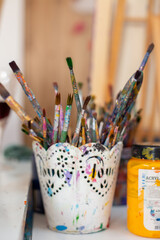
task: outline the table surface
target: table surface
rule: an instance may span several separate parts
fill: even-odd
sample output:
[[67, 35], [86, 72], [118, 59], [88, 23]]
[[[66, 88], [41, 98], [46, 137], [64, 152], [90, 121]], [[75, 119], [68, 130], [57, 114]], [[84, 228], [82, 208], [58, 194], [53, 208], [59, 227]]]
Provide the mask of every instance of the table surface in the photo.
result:
[[127, 230], [126, 221], [126, 207], [113, 207], [112, 209], [111, 218], [111, 222], [110, 226], [107, 230], [96, 233], [91, 234], [87, 234], [75, 235], [59, 233], [49, 230], [47, 227], [45, 215], [41, 214], [34, 214], [33, 229], [32, 236], [32, 240], [45, 240], [43, 239], [52, 240], [92, 240], [96, 239], [105, 240], [109, 239], [110, 240], [148, 240], [148, 238], [145, 238], [137, 236], [131, 233]]
[[31, 179], [31, 163], [26, 161], [24, 162], [19, 162], [15, 160], [10, 161], [5, 159], [0, 155], [0, 232], [1, 234], [0, 239], [5, 240], [10, 240], [8, 239], [17, 240], [22, 239], [23, 235], [25, 215], [26, 213], [26, 207], [25, 202], [27, 198], [29, 186]]

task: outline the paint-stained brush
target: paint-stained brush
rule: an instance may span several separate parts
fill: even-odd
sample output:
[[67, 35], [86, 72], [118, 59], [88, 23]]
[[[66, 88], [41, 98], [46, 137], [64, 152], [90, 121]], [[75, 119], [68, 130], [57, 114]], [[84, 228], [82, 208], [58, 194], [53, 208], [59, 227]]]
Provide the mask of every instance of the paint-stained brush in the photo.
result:
[[23, 129], [21, 129], [23, 133], [24, 133], [32, 138], [32, 140], [37, 141], [41, 144], [42, 144], [43, 140], [42, 138], [38, 137], [37, 137], [33, 135], [25, 129], [21, 128]]
[[91, 96], [89, 96], [85, 99], [81, 113], [78, 115], [78, 118], [76, 128], [72, 141], [72, 145], [77, 146], [79, 135], [79, 134], [81, 127], [81, 120], [84, 116], [85, 111], [89, 102], [91, 98]]
[[56, 143], [58, 139], [59, 122], [60, 118], [60, 93], [57, 93], [55, 103], [55, 112], [54, 119], [53, 134], [53, 143]]
[[[63, 129], [64, 119], [64, 114], [62, 104], [60, 104], [60, 131], [61, 133]], [[58, 92], [58, 83], [57, 82], [53, 82], [53, 86], [55, 91], [55, 96]]]
[[86, 143], [85, 130], [85, 119], [83, 118], [81, 119], [82, 133], [82, 145], [85, 145]]
[[140, 65], [139, 70], [142, 71], [143, 71], [144, 68], [150, 55], [150, 54], [152, 51], [154, 47], [154, 45], [155, 44], [151, 43], [148, 48], [146, 53]]
[[43, 111], [43, 140], [44, 138], [43, 145], [44, 143], [43, 147], [47, 150], [48, 147], [47, 142], [47, 130], [46, 117], [46, 112], [44, 108]]
[[65, 115], [63, 129], [61, 133], [60, 143], [61, 142], [65, 142], [66, 140], [67, 135], [68, 131], [68, 129], [70, 121], [71, 112], [73, 99], [73, 95], [71, 96], [72, 95], [68, 95], [67, 102], [66, 110]]
[[39, 125], [28, 115], [26, 113], [20, 104], [19, 105], [6, 89], [2, 84], [1, 82], [0, 84], [0, 94], [4, 100], [12, 110], [16, 113], [23, 123], [25, 123], [29, 121], [31, 121], [32, 125], [36, 131], [37, 133], [37, 131], [41, 131], [41, 129]]
[[69, 68], [70, 72], [71, 79], [73, 90], [74, 95], [77, 108], [78, 114], [82, 113], [81, 112], [81, 105], [79, 96], [78, 89], [75, 77], [73, 70], [73, 65], [71, 57], [67, 57], [69, 58], [66, 58], [67, 64]]
[[104, 123], [103, 132], [101, 138], [101, 143], [104, 143], [105, 139], [106, 139], [109, 132], [108, 131], [109, 127], [108, 129], [109, 122], [113, 123], [116, 127], [117, 123], [122, 116], [124, 117], [128, 110], [129, 105], [131, 110], [134, 104], [133, 104], [137, 96], [139, 91], [142, 84], [143, 78], [143, 72], [142, 72], [138, 70], [132, 77], [128, 80], [123, 89], [120, 93], [117, 99], [116, 98], [116, 103], [112, 113], [111, 117], [109, 117], [108, 121]]
[[83, 106], [83, 96], [82, 92], [83, 84], [82, 82], [78, 82], [78, 84], [79, 95], [81, 106]]
[[13, 61], [9, 63], [10, 66], [16, 77], [18, 81], [21, 85], [25, 93], [32, 104], [33, 107], [37, 114], [40, 119], [42, 118], [42, 110], [35, 96], [25, 80], [23, 75], [20, 69], [15, 62], [16, 61]]

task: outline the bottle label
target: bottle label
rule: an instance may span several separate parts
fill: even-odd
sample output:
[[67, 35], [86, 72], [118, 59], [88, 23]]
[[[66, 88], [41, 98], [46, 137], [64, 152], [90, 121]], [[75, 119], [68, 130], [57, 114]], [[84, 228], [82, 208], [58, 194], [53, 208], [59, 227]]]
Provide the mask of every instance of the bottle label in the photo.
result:
[[144, 212], [143, 222], [144, 226], [147, 230], [156, 231], [160, 231], [160, 170], [153, 170], [139, 169], [138, 178], [138, 197], [142, 199], [143, 199], [144, 204], [143, 214]]

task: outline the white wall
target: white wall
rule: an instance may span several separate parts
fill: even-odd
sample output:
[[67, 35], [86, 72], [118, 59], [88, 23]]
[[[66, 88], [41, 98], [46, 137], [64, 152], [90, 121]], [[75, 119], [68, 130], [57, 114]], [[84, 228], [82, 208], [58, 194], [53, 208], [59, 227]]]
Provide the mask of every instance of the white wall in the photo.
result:
[[[16, 79], [13, 75], [11, 70], [8, 64], [10, 61], [15, 60], [20, 68], [21, 68], [23, 72], [24, 54], [24, 0], [4, 0], [4, 1], [0, 18], [0, 70], [2, 69], [6, 70], [10, 74], [12, 74], [12, 86], [10, 90], [9, 90], [14, 96], [17, 101], [18, 102], [23, 105], [23, 91], [21, 87]], [[19, 119], [15, 113], [12, 110], [6, 126], [5, 130], [2, 144], [3, 148], [11, 144], [23, 144], [23, 140], [21, 130], [21, 123]]]

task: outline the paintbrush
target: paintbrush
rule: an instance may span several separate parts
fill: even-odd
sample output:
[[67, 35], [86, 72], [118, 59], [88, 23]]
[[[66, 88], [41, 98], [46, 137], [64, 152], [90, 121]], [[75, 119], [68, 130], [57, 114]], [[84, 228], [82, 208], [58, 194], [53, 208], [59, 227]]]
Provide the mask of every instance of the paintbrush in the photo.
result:
[[92, 174], [92, 179], [94, 179], [96, 174], [96, 164], [94, 164]]
[[58, 92], [58, 83], [57, 82], [53, 82], [53, 86], [55, 91], [55, 96]]
[[96, 128], [95, 119], [96, 118], [92, 117], [91, 118], [92, 122], [91, 120], [92, 128], [91, 126], [92, 134], [92, 142], [96, 142]]
[[26, 135], [30, 136], [33, 140], [38, 141], [41, 145], [43, 141], [43, 139], [39, 137], [37, 137], [33, 135], [25, 129], [22, 128], [21, 131], [22, 129], [22, 133], [23, 131]]
[[[84, 115], [84, 119], [85, 119], [85, 133], [86, 133], [86, 141], [87, 143], [91, 143], [93, 141], [91, 140], [90, 132], [89, 132], [89, 128], [88, 128], [87, 120]], [[85, 114], [84, 114], [85, 115]]]
[[98, 127], [97, 120], [95, 120], [96, 134], [96, 142], [100, 142], [99, 131]]
[[55, 103], [55, 111], [54, 120], [53, 135], [53, 144], [55, 144], [57, 142], [58, 138], [59, 123], [60, 117], [60, 93], [57, 93]]
[[103, 144], [110, 149], [111, 147], [112, 142], [114, 138], [114, 127], [113, 124], [110, 128], [110, 130], [107, 138], [106, 139], [105, 143]]
[[99, 125], [99, 137], [101, 137], [103, 126], [104, 122], [102, 120]]
[[73, 65], [71, 57], [67, 57], [69, 58], [66, 58], [67, 64], [70, 70], [71, 81], [72, 83], [73, 91], [74, 95], [77, 108], [77, 111], [79, 115], [81, 112], [81, 108], [82, 110], [79, 96], [76, 80], [75, 77], [73, 70]]
[[13, 61], [9, 63], [10, 66], [16, 77], [18, 81], [21, 85], [25, 93], [32, 104], [33, 107], [37, 114], [40, 119], [42, 118], [42, 110], [35, 96], [25, 80], [23, 75], [21, 71], [15, 62], [16, 61]]
[[43, 142], [43, 146], [45, 149], [46, 151], [48, 147], [47, 142], [47, 130], [46, 117], [46, 112], [44, 108], [43, 110], [43, 137], [44, 141]]
[[[64, 120], [64, 116], [62, 104], [60, 104], [60, 132], [62, 132], [63, 128]], [[58, 83], [57, 82], [53, 82], [53, 86], [55, 91], [55, 96], [58, 92]]]
[[142, 84], [143, 78], [143, 72], [141, 72], [141, 75], [137, 78], [137, 82], [132, 92], [132, 93], [129, 98], [126, 106], [123, 113], [122, 114], [123, 121], [122, 122], [122, 126], [124, 126], [126, 121], [128, 120], [128, 119], [127, 115], [131, 115], [130, 114], [135, 104], [136, 99]]
[[16, 113], [23, 123], [25, 123], [29, 121], [31, 121], [31, 123], [36, 131], [37, 133], [37, 131], [41, 131], [41, 129], [39, 125], [28, 115], [25, 112], [21, 105], [18, 104], [6, 89], [2, 84], [1, 82], [0, 84], [0, 94], [4, 100], [12, 110], [16, 112]]
[[83, 83], [82, 82], [78, 82], [78, 84], [79, 95], [81, 106], [83, 106], [83, 97], [82, 93]]
[[116, 126], [114, 130], [114, 136], [112, 144], [111, 142], [111, 147], [113, 147], [116, 143], [117, 136], [118, 132], [118, 128], [120, 127]]
[[[32, 105], [39, 118], [41, 122], [42, 125], [42, 110], [35, 96], [25, 80], [23, 75], [21, 71], [15, 62], [16, 61], [13, 61], [9, 63], [9, 64], [15, 75], [18, 81], [21, 85], [24, 91]], [[51, 134], [53, 130], [52, 125], [51, 126], [47, 119], [46, 118], [47, 125], [48, 131], [49, 129], [49, 134]]]
[[82, 132], [81, 130], [79, 134], [78, 147], [79, 147], [83, 145], [82, 142]]
[[148, 48], [146, 53], [140, 65], [139, 70], [142, 71], [143, 71], [144, 68], [150, 55], [150, 54], [152, 51], [154, 47], [154, 45], [155, 44], [151, 43]]
[[84, 116], [85, 111], [89, 102], [91, 98], [91, 96], [89, 96], [85, 99], [81, 113], [78, 115], [78, 118], [76, 128], [72, 141], [72, 145], [77, 146], [79, 135], [80, 130], [81, 126], [81, 120]]
[[128, 80], [123, 89], [116, 100], [115, 106], [112, 113], [111, 117], [109, 117], [108, 121], [104, 123], [103, 131], [101, 139], [101, 143], [103, 143], [107, 137], [108, 133], [108, 129], [109, 121], [116, 125], [121, 116], [125, 116], [124, 111], [125, 113], [128, 111], [128, 107], [130, 107], [130, 111], [131, 110], [134, 104], [131, 103], [136, 101], [135, 100], [137, 96], [141, 86], [143, 79], [143, 72], [142, 72], [138, 70], [132, 77]]
[[83, 117], [81, 120], [82, 134], [82, 145], [85, 145], [86, 144], [85, 131], [85, 120]]
[[68, 95], [67, 102], [66, 110], [65, 115], [63, 129], [61, 133], [60, 143], [61, 142], [65, 142], [66, 140], [68, 129], [70, 121], [71, 112], [73, 99], [73, 95], [71, 96], [72, 95]]
[[[40, 132], [36, 132], [32, 129], [32, 125], [31, 121], [28, 121], [28, 129], [31, 134], [36, 137], [38, 137], [42, 139], [43, 138], [43, 134]], [[22, 124], [22, 125], [25, 129], [24, 125], [26, 124]]]

